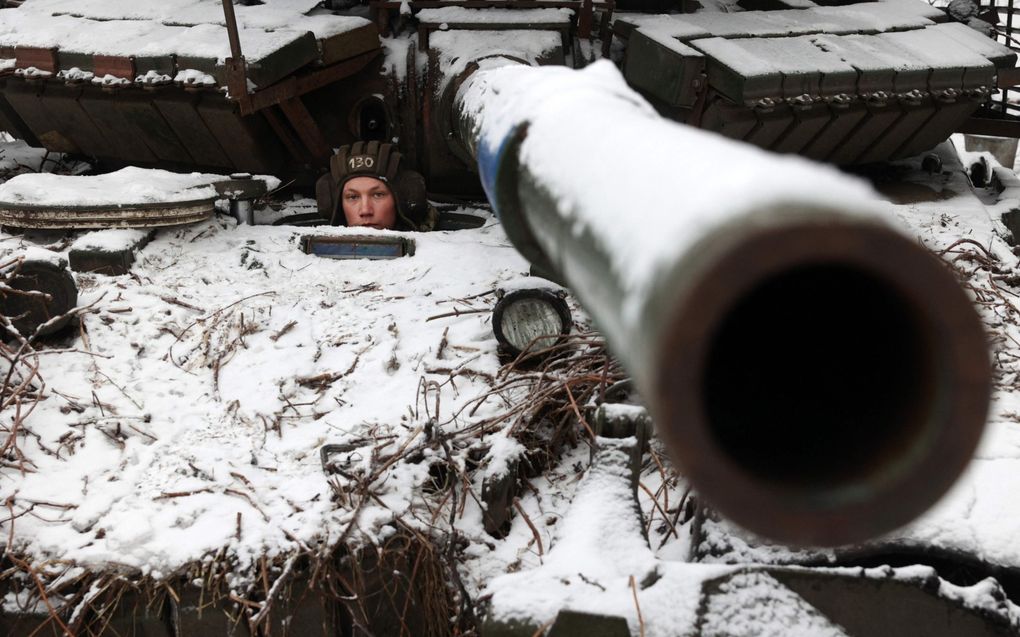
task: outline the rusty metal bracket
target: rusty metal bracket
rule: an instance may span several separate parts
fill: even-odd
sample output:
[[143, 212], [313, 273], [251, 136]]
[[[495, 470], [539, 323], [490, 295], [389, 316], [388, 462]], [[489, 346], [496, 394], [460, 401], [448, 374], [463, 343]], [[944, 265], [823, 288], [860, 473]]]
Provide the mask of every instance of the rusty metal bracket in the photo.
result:
[[310, 166], [314, 163], [315, 159], [304, 145], [295, 132], [281, 116], [277, 109], [273, 108], [267, 108], [260, 111], [270, 125], [276, 135], [284, 145], [293, 158], [299, 161], [302, 165]]
[[707, 73], [702, 72], [696, 80], [697, 84], [695, 87], [696, 91], [696, 99], [686, 123], [696, 127], [700, 127], [707, 103], [708, 85]]
[[15, 51], [16, 67], [18, 69], [36, 68], [43, 72], [55, 74], [59, 70], [58, 57], [58, 49], [55, 47], [48, 48], [30, 47], [17, 47]]
[[231, 57], [226, 59], [225, 63], [227, 74], [228, 97], [239, 102], [243, 114], [246, 110], [251, 111], [250, 106], [246, 109], [246, 105], [250, 105], [251, 97], [248, 91], [247, 84], [246, 61], [243, 56], [238, 58]]
[[237, 23], [232, 0], [222, 0], [225, 23], [228, 35], [231, 56], [225, 60], [228, 90], [230, 97], [238, 101], [241, 105], [242, 114], [245, 113], [245, 107], [250, 101], [247, 83], [246, 62], [242, 52]]
[[279, 106], [297, 134], [303, 144], [308, 150], [317, 163], [325, 163], [332, 154], [332, 150], [321, 130], [299, 95], [280, 102]]
[[996, 85], [1000, 88], [1008, 88], [1020, 86], [1020, 68], [999, 68], [996, 73]]
[[[383, 53], [380, 48], [353, 57], [322, 69], [300, 76], [293, 76], [269, 87], [249, 94], [245, 93], [243, 98], [238, 100], [242, 114], [247, 115], [284, 102], [358, 73]], [[231, 88], [231, 97], [234, 98], [234, 92]]]

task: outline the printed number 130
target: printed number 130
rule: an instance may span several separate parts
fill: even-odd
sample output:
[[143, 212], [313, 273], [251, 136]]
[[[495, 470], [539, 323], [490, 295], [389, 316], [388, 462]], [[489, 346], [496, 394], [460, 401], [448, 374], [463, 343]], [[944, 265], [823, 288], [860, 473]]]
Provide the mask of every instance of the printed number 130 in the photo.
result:
[[354, 170], [361, 168], [372, 168], [375, 162], [374, 158], [370, 156], [355, 156], [348, 159], [349, 169]]

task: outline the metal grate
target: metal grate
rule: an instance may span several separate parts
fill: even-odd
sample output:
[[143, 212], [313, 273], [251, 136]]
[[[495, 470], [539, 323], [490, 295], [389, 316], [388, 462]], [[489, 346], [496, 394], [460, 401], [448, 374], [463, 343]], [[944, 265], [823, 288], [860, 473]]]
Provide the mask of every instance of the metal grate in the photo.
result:
[[[980, 0], [980, 15], [990, 22], [995, 23], [996, 39], [1020, 54], [1020, 18], [1015, 0]], [[1000, 114], [1015, 118], [1020, 118], [1020, 86], [1002, 87], [999, 93], [993, 97], [992, 103], [993, 109]], [[996, 23], [992, 12], [999, 17]]]

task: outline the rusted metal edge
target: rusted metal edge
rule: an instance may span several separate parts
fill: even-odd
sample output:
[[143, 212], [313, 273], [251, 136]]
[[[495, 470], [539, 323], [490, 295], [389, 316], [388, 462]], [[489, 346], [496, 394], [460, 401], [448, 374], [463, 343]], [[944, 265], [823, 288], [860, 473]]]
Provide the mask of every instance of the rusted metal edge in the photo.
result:
[[118, 227], [130, 227], [137, 228], [171, 226], [192, 223], [210, 218], [214, 214], [216, 197], [181, 202], [140, 204], [125, 206], [52, 206], [0, 203], [0, 225], [18, 228], [47, 229], [84, 229]]
[[55, 73], [59, 70], [58, 57], [58, 51], [57, 47], [44, 48], [38, 47], [15, 47], [16, 69], [24, 69], [33, 67], [45, 72], [51, 73]]
[[285, 116], [292, 125], [304, 147], [308, 150], [315, 161], [323, 164], [327, 162], [332, 154], [332, 149], [318, 125], [299, 96], [282, 101], [279, 105]]
[[[440, 8], [450, 6], [472, 8], [508, 8], [512, 9], [523, 8], [567, 8], [576, 10], [581, 8], [577, 0], [415, 0], [412, 4], [412, 9]], [[399, 9], [403, 3], [398, 0], [380, 0], [371, 4], [386, 9]], [[593, 1], [593, 7], [598, 9], [615, 8], [615, 1], [611, 0]]]
[[996, 81], [996, 85], [1001, 88], [1013, 87], [1020, 86], [1020, 68], [1003, 68], [996, 71], [997, 78]]
[[353, 75], [357, 73], [382, 54], [382, 48], [377, 48], [322, 69], [300, 76], [292, 76], [282, 81], [253, 93], [243, 95], [238, 98], [231, 92], [230, 98], [240, 103], [242, 115], [249, 115], [269, 107], [278, 105], [284, 102]]

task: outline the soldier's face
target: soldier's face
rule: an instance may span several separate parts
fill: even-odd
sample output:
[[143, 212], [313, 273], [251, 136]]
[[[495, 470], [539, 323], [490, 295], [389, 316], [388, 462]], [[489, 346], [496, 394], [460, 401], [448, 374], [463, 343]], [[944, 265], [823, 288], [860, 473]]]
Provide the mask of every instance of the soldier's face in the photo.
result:
[[341, 195], [342, 207], [348, 226], [365, 226], [381, 229], [393, 229], [396, 224], [396, 204], [393, 194], [385, 183], [378, 179], [371, 177], [356, 177], [345, 182]]

